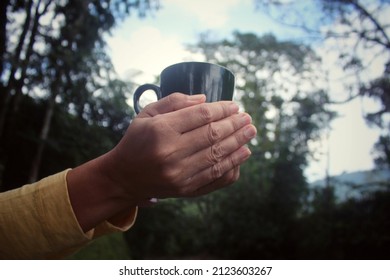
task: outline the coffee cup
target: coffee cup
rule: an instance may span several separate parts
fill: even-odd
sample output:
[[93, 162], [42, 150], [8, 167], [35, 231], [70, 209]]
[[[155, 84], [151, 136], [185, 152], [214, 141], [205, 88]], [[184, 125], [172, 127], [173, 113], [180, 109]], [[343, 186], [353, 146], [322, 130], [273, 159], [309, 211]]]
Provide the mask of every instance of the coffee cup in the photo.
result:
[[160, 85], [146, 84], [139, 86], [136, 90], [133, 98], [135, 111], [138, 114], [142, 109], [139, 103], [141, 95], [148, 90], [153, 90], [159, 100], [175, 92], [178, 92], [190, 95], [199, 94], [206, 94], [206, 102], [213, 102], [223, 100], [232, 100], [233, 96], [235, 79], [233, 73], [226, 68], [216, 64], [201, 62], [184, 62], [171, 65], [164, 69], [160, 75]]

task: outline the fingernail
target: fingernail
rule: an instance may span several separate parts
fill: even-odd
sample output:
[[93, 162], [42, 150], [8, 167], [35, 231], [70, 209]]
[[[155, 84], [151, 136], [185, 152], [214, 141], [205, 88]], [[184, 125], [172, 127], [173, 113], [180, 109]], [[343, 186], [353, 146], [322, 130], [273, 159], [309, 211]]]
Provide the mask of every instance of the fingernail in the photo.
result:
[[241, 155], [241, 159], [244, 160], [246, 160], [251, 154], [251, 152], [249, 148], [245, 146], [244, 146], [242, 147], [241, 147], [240, 151]]
[[243, 126], [251, 123], [252, 121], [252, 120], [251, 116], [245, 113], [241, 113], [240, 116], [241, 120], [240, 118], [240, 124]]
[[230, 107], [230, 112], [233, 114], [238, 112], [239, 110], [239, 108], [237, 104], [233, 103], [231, 105], [230, 103], [229, 109]]
[[249, 139], [251, 139], [255, 137], [257, 132], [255, 127], [253, 125], [249, 125], [251, 126], [246, 127], [244, 131], [244, 135]]

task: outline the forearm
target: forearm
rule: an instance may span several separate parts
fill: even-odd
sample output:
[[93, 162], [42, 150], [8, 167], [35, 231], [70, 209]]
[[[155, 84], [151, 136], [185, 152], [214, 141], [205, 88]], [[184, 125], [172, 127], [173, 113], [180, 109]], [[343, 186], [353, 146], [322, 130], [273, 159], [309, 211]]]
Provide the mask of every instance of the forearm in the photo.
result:
[[[104, 199], [103, 194], [97, 195], [98, 191], [94, 189], [97, 185], [90, 185], [92, 181], [87, 179], [88, 170], [93, 171], [96, 163], [92, 162], [83, 167], [61, 172], [43, 179], [38, 182], [4, 193], [0, 193], [0, 259], [35, 259], [62, 258], [79, 249], [93, 239], [104, 234], [117, 231], [125, 231], [133, 225], [138, 209], [134, 207], [119, 214], [121, 203], [117, 202], [112, 206], [110, 199]], [[67, 178], [70, 173], [81, 174], [81, 179], [86, 176], [85, 180], [75, 180], [76, 184], [72, 184], [71, 188], [76, 198], [71, 202], [67, 185]], [[71, 204], [82, 203], [83, 199], [88, 206], [88, 211], [82, 205], [81, 209], [73, 208]], [[75, 215], [77, 210], [77, 216], [82, 218], [82, 224]], [[93, 196], [88, 196], [89, 189], [93, 192]], [[84, 184], [78, 189], [76, 188], [78, 183]], [[110, 213], [118, 214], [110, 218]], [[94, 174], [95, 179], [100, 175]], [[101, 211], [99, 207], [106, 210]]]

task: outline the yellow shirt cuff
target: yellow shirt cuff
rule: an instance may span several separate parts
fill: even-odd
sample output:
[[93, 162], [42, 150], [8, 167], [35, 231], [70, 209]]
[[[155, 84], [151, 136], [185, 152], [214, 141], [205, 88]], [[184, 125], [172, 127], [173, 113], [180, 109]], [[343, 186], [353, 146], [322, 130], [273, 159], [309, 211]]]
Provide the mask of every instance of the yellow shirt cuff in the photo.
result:
[[68, 170], [56, 174], [48, 177], [36, 183], [24, 186], [18, 189], [12, 190], [4, 193], [0, 193], [0, 258], [5, 259], [39, 259], [63, 257], [88, 243], [88, 242], [97, 237], [111, 232], [128, 230], [133, 224], [135, 220], [137, 212], [136, 208], [131, 209], [128, 214], [124, 215], [117, 224], [112, 224], [106, 221], [100, 225], [86, 233], [83, 232], [74, 214], [69, 198], [66, 181], [66, 175]]

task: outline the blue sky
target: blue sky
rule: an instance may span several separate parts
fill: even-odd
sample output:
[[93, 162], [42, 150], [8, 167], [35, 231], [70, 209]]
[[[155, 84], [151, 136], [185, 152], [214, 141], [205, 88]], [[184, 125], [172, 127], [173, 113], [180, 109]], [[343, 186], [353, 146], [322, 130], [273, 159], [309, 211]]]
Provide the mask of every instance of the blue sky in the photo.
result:
[[[154, 82], [156, 76], [168, 65], [187, 60], [203, 60], [201, 56], [195, 56], [186, 50], [185, 45], [197, 42], [198, 35], [206, 30], [210, 30], [220, 38], [225, 38], [231, 35], [234, 30], [238, 30], [242, 32], [253, 32], [259, 35], [272, 32], [280, 39], [293, 38], [302, 38], [302, 33], [278, 24], [260, 11], [255, 11], [253, 0], [198, 0], [194, 1], [172, 0], [162, 0], [162, 9], [143, 19], [139, 19], [134, 15], [118, 25], [108, 40], [109, 50], [115, 67], [119, 75], [123, 78], [130, 78], [140, 84]], [[347, 171], [366, 170], [372, 168], [371, 149], [378, 136], [378, 131], [367, 127], [362, 117], [363, 112], [377, 105], [372, 102], [357, 100], [349, 104], [335, 108], [342, 116], [332, 123], [332, 129], [329, 139], [324, 136], [323, 140], [312, 145], [319, 147], [322, 152], [318, 154], [319, 162], [312, 162], [306, 173], [311, 180], [323, 177], [325, 173], [327, 148], [330, 148], [330, 172], [334, 175]], [[335, 95], [343, 92], [340, 83], [343, 74], [337, 66], [337, 58], [321, 47], [318, 51], [323, 57], [331, 74], [333, 91]], [[137, 70], [142, 71], [140, 75], [133, 75]]]

